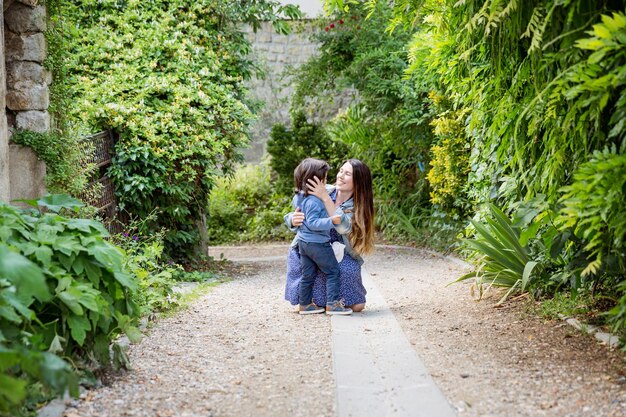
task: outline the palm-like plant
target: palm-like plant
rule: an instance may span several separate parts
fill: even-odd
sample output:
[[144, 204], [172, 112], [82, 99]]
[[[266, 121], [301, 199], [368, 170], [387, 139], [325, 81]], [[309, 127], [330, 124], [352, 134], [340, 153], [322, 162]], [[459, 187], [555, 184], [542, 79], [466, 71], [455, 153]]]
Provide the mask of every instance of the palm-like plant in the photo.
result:
[[482, 296], [483, 290], [483, 285], [508, 288], [509, 289], [499, 302], [506, 300], [512, 293], [525, 291], [533, 277], [533, 273], [538, 265], [537, 261], [531, 260], [527, 246], [520, 245], [520, 229], [512, 225], [510, 218], [494, 205], [489, 206], [492, 218], [486, 218], [484, 223], [471, 221], [476, 230], [476, 236], [472, 239], [463, 240], [463, 246], [472, 251], [472, 257], [477, 260], [478, 264], [476, 271], [471, 272], [459, 278], [456, 282], [474, 278]]

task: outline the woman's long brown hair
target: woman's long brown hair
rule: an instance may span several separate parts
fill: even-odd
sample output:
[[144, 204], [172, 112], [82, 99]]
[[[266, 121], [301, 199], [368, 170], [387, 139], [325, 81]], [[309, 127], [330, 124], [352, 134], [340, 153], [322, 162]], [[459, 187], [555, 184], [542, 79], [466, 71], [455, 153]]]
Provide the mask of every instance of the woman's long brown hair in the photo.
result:
[[372, 252], [374, 248], [374, 212], [372, 182], [371, 172], [367, 165], [357, 159], [350, 159], [347, 161], [353, 167], [353, 192], [354, 210], [352, 218], [352, 230], [349, 237], [351, 245], [356, 252], [360, 254], [367, 254]]

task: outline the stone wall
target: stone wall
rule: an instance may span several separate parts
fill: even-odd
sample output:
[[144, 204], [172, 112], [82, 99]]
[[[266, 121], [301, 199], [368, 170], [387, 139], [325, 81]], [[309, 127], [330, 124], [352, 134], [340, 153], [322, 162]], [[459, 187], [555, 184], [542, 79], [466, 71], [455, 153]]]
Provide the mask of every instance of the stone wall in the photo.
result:
[[[249, 84], [251, 98], [264, 102], [264, 106], [258, 115], [258, 119], [251, 127], [252, 144], [244, 153], [246, 161], [252, 163], [258, 163], [266, 153], [266, 145], [272, 126], [277, 123], [290, 125], [290, 98], [294, 91], [292, 80], [284, 77], [284, 71], [290, 66], [297, 67], [304, 63], [318, 51], [318, 45], [309, 39], [316, 27], [313, 20], [306, 20], [292, 23], [294, 31], [288, 35], [280, 35], [275, 32], [270, 22], [264, 22], [259, 30], [255, 34], [249, 26], [245, 30], [253, 48], [253, 55], [266, 71], [266, 77], [262, 79], [253, 79]], [[351, 93], [349, 92], [333, 102], [332, 109], [326, 109], [326, 114], [317, 111], [317, 118], [323, 119], [335, 114], [339, 108], [345, 108], [351, 99]]]
[[46, 43], [44, 33], [46, 29], [46, 11], [44, 5], [29, 5], [36, 0], [25, 0], [15, 2], [5, 12], [5, 29], [7, 88], [6, 105], [9, 112], [9, 126], [17, 128], [41, 132], [48, 131], [50, 127], [50, 117], [48, 113], [49, 101], [49, 91], [48, 87], [51, 82], [51, 74], [42, 66], [46, 56]]
[[[0, 111], [0, 201], [9, 201], [10, 197], [9, 166], [8, 133], [6, 115], [4, 112]], [[0, 31], [0, 109], [5, 108], [6, 84], [6, 78], [4, 58], [5, 54], [4, 49], [4, 40], [3, 31]], [[0, 22], [4, 21], [4, 8], [0, 6]]]
[[[23, 129], [40, 132], [50, 131], [49, 98], [49, 86], [52, 80], [51, 74], [44, 68], [43, 63], [47, 55], [45, 35], [47, 15], [45, 7], [38, 4], [38, 0], [20, 0], [10, 1], [4, 0], [3, 8], [4, 12], [4, 62], [6, 70], [6, 93], [2, 95], [6, 110], [6, 122], [9, 129]], [[33, 198], [45, 193], [44, 179], [45, 175], [45, 165], [38, 159], [31, 149], [15, 145], [10, 145], [8, 151], [9, 179], [10, 199]], [[0, 149], [0, 155], [7, 155], [7, 149]]]
[[270, 22], [264, 22], [255, 34], [249, 25], [245, 30], [248, 38], [252, 45], [254, 58], [264, 68], [266, 75], [263, 79], [255, 78], [249, 82], [250, 98], [264, 102], [263, 107], [251, 129], [252, 135], [251, 147], [243, 151], [247, 162], [258, 163], [265, 153], [265, 148], [272, 126], [277, 123], [289, 124], [290, 119], [289, 114], [290, 96], [294, 92], [288, 79], [282, 79], [284, 70], [290, 65], [299, 66], [317, 51], [317, 45], [308, 39], [314, 29], [311, 22], [304, 21], [290, 35], [281, 35], [275, 32]]

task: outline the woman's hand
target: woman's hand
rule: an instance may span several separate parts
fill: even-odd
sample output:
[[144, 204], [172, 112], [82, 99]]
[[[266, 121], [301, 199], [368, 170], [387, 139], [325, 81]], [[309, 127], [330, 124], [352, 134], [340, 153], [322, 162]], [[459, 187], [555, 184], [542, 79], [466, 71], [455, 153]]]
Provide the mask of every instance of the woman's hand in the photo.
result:
[[292, 225], [293, 227], [297, 227], [301, 226], [304, 220], [304, 212], [303, 214], [298, 206], [295, 211], [292, 215]]
[[326, 190], [325, 185], [316, 175], [314, 178], [308, 180], [307, 185], [309, 190], [309, 194], [313, 195], [319, 198], [320, 200], [325, 201], [325, 199], [328, 199], [328, 194]]

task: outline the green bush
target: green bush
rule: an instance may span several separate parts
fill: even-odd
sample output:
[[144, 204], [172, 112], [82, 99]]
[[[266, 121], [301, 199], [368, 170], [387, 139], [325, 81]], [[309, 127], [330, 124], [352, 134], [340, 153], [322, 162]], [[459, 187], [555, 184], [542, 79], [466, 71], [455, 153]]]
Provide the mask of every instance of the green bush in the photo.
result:
[[141, 233], [141, 222], [149, 221], [150, 215], [148, 219], [143, 219], [139, 222], [131, 221], [122, 232], [112, 236], [112, 241], [126, 253], [125, 264], [126, 269], [134, 275], [138, 284], [138, 291], [133, 294], [133, 300], [137, 305], [142, 316], [149, 316], [174, 309], [178, 306], [178, 295], [172, 290], [176, 282], [174, 275], [183, 268], [171, 261], [166, 262], [163, 255], [165, 231], [155, 232], [146, 235]]
[[303, 112], [296, 112], [293, 116], [291, 129], [281, 124], [273, 125], [267, 145], [267, 152], [271, 156], [270, 166], [277, 176], [275, 187], [276, 192], [286, 195], [292, 194], [294, 190], [293, 175], [295, 169], [302, 160], [308, 157], [322, 159], [329, 163], [331, 169], [328, 174], [328, 183], [334, 183], [334, 177], [342, 162], [348, 158], [348, 147], [340, 142], [332, 140], [320, 124], [308, 122]]
[[294, 236], [284, 225], [283, 215], [291, 210], [291, 195], [278, 194], [267, 161], [257, 165], [245, 165], [240, 167], [231, 178], [219, 179], [210, 196], [208, 227], [209, 235], [211, 244], [266, 240], [283, 240]]
[[[83, 204], [66, 196], [55, 195], [27, 202], [35, 207], [42, 205], [48, 212], [24, 211], [0, 202], [0, 331], [1, 379], [6, 383], [0, 384], [1, 408], [17, 412], [25, 395], [24, 386], [39, 380], [59, 393], [69, 386], [76, 393], [75, 380], [68, 365], [53, 354], [69, 358], [76, 367], [108, 366], [111, 361], [110, 344], [122, 331], [134, 341], [140, 336], [132, 323], [138, 312], [131, 295], [137, 290], [137, 283], [124, 267], [124, 253], [103, 239], [109, 235], [101, 224], [92, 220], [64, 217], [59, 213], [65, 209], [76, 209]], [[123, 351], [114, 345], [114, 364], [123, 365], [128, 362]]]
[[615, 148], [594, 152], [590, 160], [580, 165], [573, 175], [573, 183], [563, 188], [561, 216], [560, 215], [561, 228], [571, 228], [584, 245], [584, 249], [588, 254], [588, 263], [581, 272], [583, 276], [597, 274], [601, 271], [615, 274], [626, 269], [626, 154], [618, 154]]
[[503, 287], [508, 289], [501, 302], [513, 292], [518, 291], [525, 291], [540, 272], [541, 266], [537, 261], [532, 259], [528, 247], [520, 243], [521, 237], [521, 230], [512, 223], [509, 217], [496, 207], [491, 204], [490, 209], [490, 217], [485, 218], [484, 222], [471, 221], [476, 231], [475, 239], [464, 240], [464, 244], [472, 253], [472, 257], [477, 263], [477, 270], [460, 277], [459, 281], [474, 278], [481, 293], [484, 285], [488, 287]]
[[73, 106], [68, 117], [74, 123], [95, 130], [114, 128], [121, 134], [109, 175], [115, 183], [119, 206], [135, 216], [144, 217], [158, 207], [161, 214], [146, 226], [153, 231], [168, 228], [166, 239], [168, 253], [178, 258], [192, 258], [202, 244], [199, 226], [205, 219], [209, 193], [216, 177], [231, 170], [240, 157], [239, 150], [248, 143], [247, 131], [252, 115], [246, 103], [244, 82], [255, 70], [255, 64], [249, 59], [250, 45], [241, 29], [241, 22], [250, 22], [258, 26], [261, 19], [274, 21], [280, 31], [288, 27], [277, 18], [281, 16], [297, 17], [299, 13], [291, 6], [280, 6], [277, 1], [264, 0], [251, 3], [205, 0], [191, 2], [184, 0], [150, 2], [106, 0], [98, 1], [64, 1], [63, 10], [67, 39], [68, 83]]

